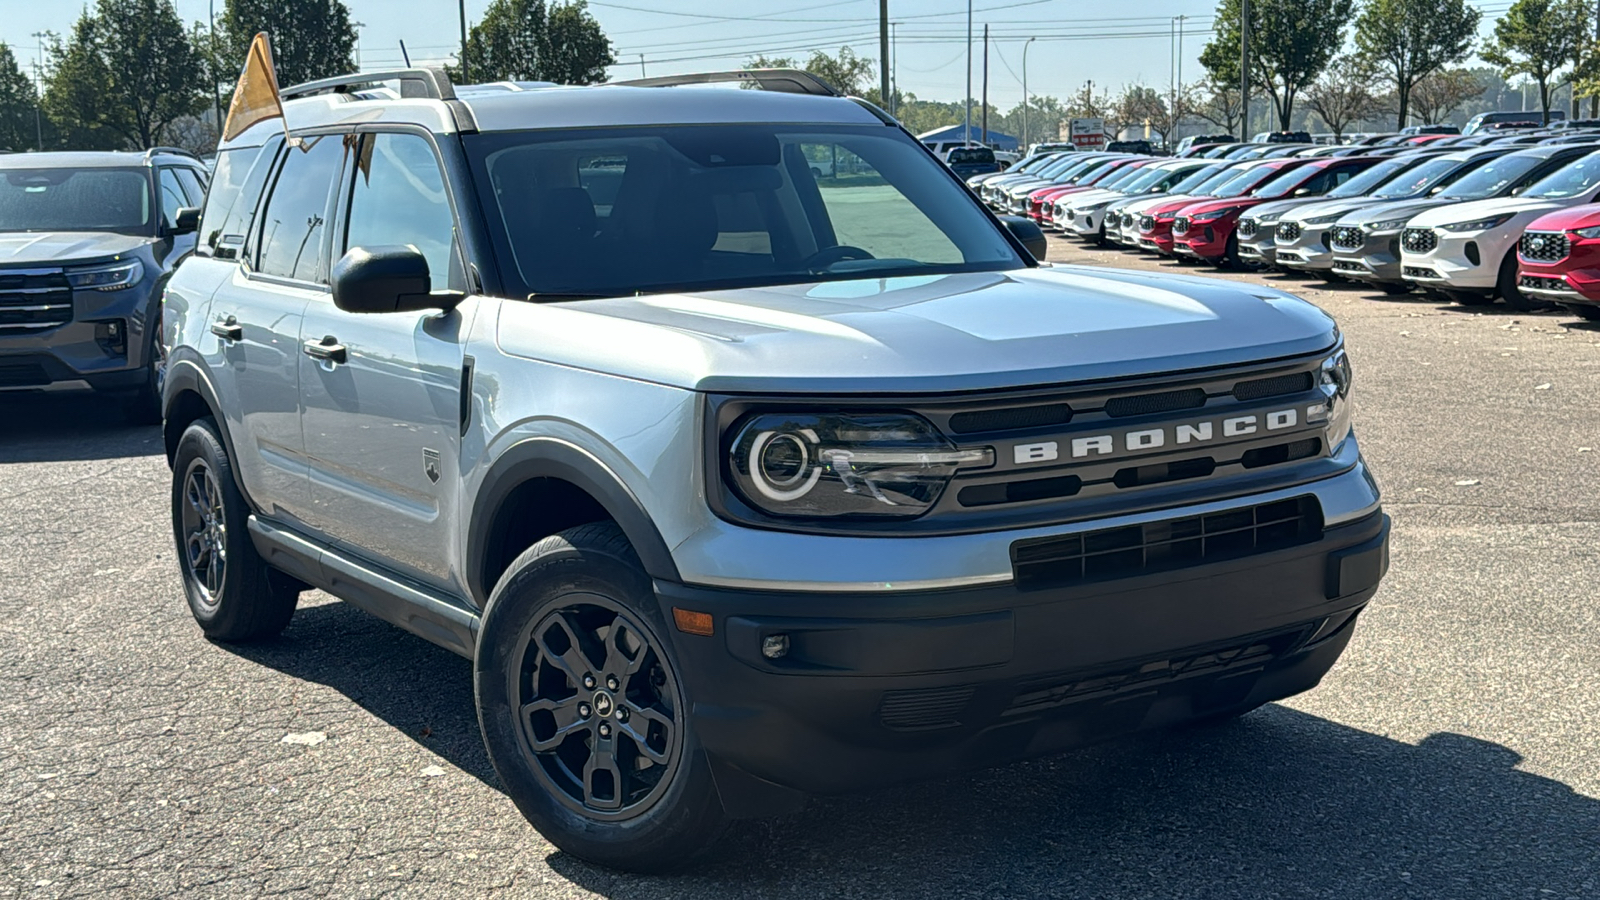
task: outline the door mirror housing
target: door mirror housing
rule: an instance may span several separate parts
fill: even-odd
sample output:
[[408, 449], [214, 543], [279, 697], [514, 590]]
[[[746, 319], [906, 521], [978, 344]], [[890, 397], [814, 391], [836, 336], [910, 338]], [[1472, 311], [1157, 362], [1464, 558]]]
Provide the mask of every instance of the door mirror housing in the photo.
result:
[[1036, 260], [1043, 261], [1048, 251], [1048, 242], [1043, 232], [1037, 223], [1026, 217], [1005, 215], [998, 217], [1002, 223], [1019, 242], [1023, 244]]
[[354, 313], [379, 313], [412, 312], [435, 309], [452, 310], [462, 297], [456, 293], [431, 293], [431, 277], [427, 259], [410, 245], [352, 247], [334, 266], [331, 275], [333, 301], [339, 309]]
[[177, 210], [174, 221], [167, 227], [167, 233], [170, 237], [195, 233], [198, 229], [202, 210], [198, 207], [182, 207]]

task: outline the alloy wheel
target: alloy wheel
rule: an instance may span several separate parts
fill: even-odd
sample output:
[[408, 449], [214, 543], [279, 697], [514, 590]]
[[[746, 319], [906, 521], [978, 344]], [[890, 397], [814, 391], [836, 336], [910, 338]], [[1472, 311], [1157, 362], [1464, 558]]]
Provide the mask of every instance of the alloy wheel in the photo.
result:
[[216, 609], [226, 575], [226, 543], [227, 533], [223, 504], [223, 495], [212, 469], [201, 459], [194, 459], [185, 474], [181, 517], [185, 566], [200, 594], [200, 604], [209, 609]]

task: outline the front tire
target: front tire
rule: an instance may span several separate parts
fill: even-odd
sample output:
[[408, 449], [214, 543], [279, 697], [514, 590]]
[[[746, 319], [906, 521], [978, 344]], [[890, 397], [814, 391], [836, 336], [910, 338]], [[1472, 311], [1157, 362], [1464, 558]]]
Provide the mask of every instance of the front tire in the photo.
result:
[[1518, 265], [1515, 249], [1506, 256], [1501, 265], [1497, 280], [1496, 291], [1509, 307], [1519, 312], [1527, 312], [1549, 308], [1551, 304], [1523, 293], [1518, 284]]
[[583, 525], [541, 540], [514, 560], [489, 599], [477, 646], [474, 684], [481, 731], [493, 766], [514, 803], [535, 828], [560, 849], [591, 862], [634, 872], [660, 872], [681, 867], [712, 844], [726, 821], [707, 763], [689, 721], [690, 704], [649, 580], [627, 540], [613, 523]]
[[190, 425], [180, 438], [174, 458], [171, 499], [174, 534], [184, 589], [192, 614], [208, 639], [233, 642], [275, 637], [286, 627], [296, 607], [300, 585], [267, 565], [258, 554], [248, 532], [249, 509], [237, 487], [225, 448], [211, 419], [203, 419]]
[[140, 425], [160, 424], [163, 418], [161, 390], [165, 369], [165, 349], [161, 339], [159, 314], [146, 324], [148, 339], [146, 353], [146, 377], [144, 382], [129, 398], [125, 408], [129, 423]]

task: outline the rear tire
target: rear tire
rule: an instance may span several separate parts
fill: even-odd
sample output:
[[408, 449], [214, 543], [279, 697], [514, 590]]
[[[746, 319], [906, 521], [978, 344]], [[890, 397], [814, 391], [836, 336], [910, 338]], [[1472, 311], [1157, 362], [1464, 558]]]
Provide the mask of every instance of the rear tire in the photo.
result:
[[1411, 293], [1413, 287], [1407, 283], [1380, 282], [1376, 284], [1382, 292], [1387, 295], [1402, 295]]
[[488, 601], [477, 646], [474, 683], [480, 726], [491, 762], [514, 803], [536, 829], [564, 852], [601, 865], [636, 872], [660, 872], [682, 867], [711, 846], [725, 825], [725, 814], [689, 717], [690, 703], [651, 584], [627, 539], [612, 522], [575, 527], [537, 542], [513, 562]]
[[174, 458], [171, 500], [174, 535], [184, 590], [192, 613], [208, 639], [235, 642], [275, 637], [286, 627], [296, 608], [300, 584], [266, 564], [258, 554], [248, 532], [249, 509], [236, 485], [227, 453], [213, 421], [207, 418], [190, 425], [180, 438]]

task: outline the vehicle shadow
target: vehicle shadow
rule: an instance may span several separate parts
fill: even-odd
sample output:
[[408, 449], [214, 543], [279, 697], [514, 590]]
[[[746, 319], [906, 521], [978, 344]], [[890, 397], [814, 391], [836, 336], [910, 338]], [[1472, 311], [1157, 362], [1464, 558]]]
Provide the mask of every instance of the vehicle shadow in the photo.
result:
[[[810, 897], [829, 895], [892, 897], [1274, 898], [1278, 897], [1600, 898], [1600, 802], [1549, 778], [1517, 771], [1521, 756], [1503, 746], [1464, 735], [1440, 732], [1412, 745], [1274, 704], [1232, 724], [1112, 743], [1060, 756], [850, 797], [812, 800], [802, 813], [779, 820], [738, 823], [708, 857], [684, 874], [660, 877], [625, 876], [556, 852], [548, 864], [584, 889], [618, 900], [667, 896]], [[228, 650], [294, 676], [328, 685], [489, 786], [498, 786], [480, 742], [472, 703], [470, 666], [465, 661], [339, 602], [301, 608], [280, 641]]]
[[19, 394], [0, 394], [0, 464], [60, 461], [82, 461], [153, 455], [164, 452], [159, 426], [130, 424], [121, 398], [84, 394]]

